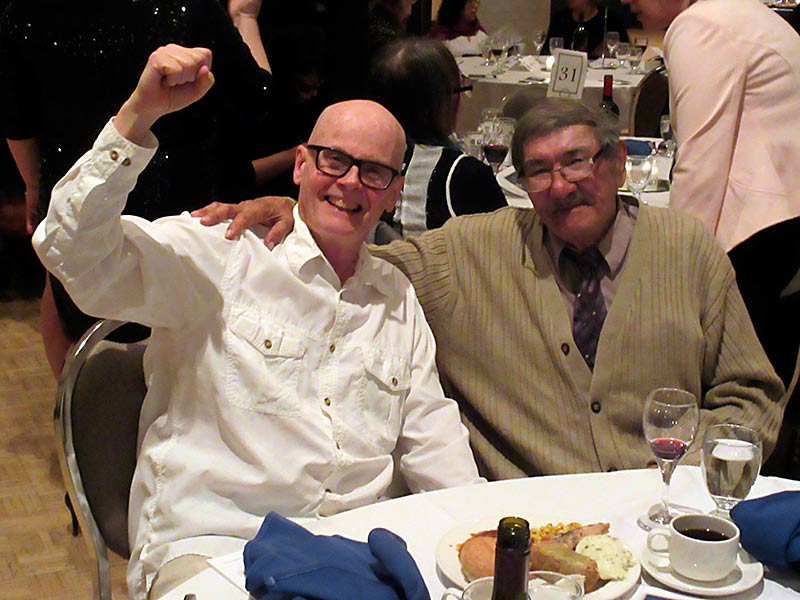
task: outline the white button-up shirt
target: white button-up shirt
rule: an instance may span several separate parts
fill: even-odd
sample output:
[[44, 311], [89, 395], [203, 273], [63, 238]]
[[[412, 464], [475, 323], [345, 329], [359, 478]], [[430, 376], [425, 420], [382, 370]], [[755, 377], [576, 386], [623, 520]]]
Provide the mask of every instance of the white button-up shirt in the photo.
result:
[[94, 145], [56, 186], [47, 218], [36, 231], [33, 242], [45, 266], [61, 280], [78, 305], [89, 314], [147, 324], [154, 328], [144, 361], [148, 391], [140, 418], [140, 452], [131, 492], [129, 526], [133, 549], [128, 584], [134, 598], [143, 598], [158, 567], [171, 558], [189, 552], [213, 555], [235, 550], [256, 533], [266, 512], [273, 510], [290, 517], [319, 517], [378, 501], [386, 495], [398, 469], [409, 489], [415, 492], [480, 481], [456, 404], [443, 394], [435, 367], [435, 344], [411, 284], [396, 268], [361, 249], [355, 274], [343, 286], [297, 213], [295, 230], [282, 245], [269, 252], [256, 230], [233, 242], [224, 239], [224, 225], [208, 228], [186, 214], [153, 222], [121, 215], [126, 196], [154, 152], [126, 141], [109, 122]]

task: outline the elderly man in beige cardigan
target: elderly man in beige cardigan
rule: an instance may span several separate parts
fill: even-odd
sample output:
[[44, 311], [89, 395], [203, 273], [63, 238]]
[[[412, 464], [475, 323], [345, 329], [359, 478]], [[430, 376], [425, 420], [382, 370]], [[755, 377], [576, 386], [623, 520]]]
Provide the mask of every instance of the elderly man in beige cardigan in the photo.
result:
[[[437, 342], [437, 360], [446, 390], [458, 401], [482, 473], [490, 479], [549, 474], [639, 468], [652, 464], [654, 458], [642, 433], [642, 409], [647, 393], [657, 387], [678, 387], [694, 393], [700, 405], [699, 440], [708, 425], [721, 422], [747, 424], [763, 436], [765, 458], [774, 446], [784, 410], [783, 389], [754, 332], [725, 253], [699, 221], [673, 211], [641, 205], [617, 192], [624, 179], [625, 149], [615, 125], [598, 112], [571, 101], [546, 98], [517, 124], [512, 151], [514, 163], [535, 209], [503, 208], [493, 213], [452, 219], [442, 228], [371, 250], [399, 267], [413, 283]], [[208, 209], [207, 221], [236, 216], [227, 233], [233, 237], [248, 224], [287, 212], [275, 200]], [[699, 444], [694, 444], [685, 461], [699, 461]], [[583, 258], [594, 255], [593, 267], [585, 268]], [[584, 273], [595, 274], [587, 286]]]

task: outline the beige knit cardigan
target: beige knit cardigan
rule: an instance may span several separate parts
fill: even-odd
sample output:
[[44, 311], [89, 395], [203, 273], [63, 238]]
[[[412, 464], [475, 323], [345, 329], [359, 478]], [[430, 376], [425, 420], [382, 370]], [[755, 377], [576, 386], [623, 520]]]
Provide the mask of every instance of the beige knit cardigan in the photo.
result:
[[[593, 374], [575, 348], [569, 316], [542, 243], [543, 228], [534, 210], [505, 208], [490, 214], [453, 218], [443, 227], [412, 239], [373, 249], [373, 253], [400, 267], [414, 285], [438, 344], [437, 362], [446, 391], [459, 403], [482, 474], [490, 479], [646, 467], [654, 458], [642, 434], [642, 407], [648, 391], [660, 386], [687, 388], [701, 399], [701, 426], [695, 439], [701, 440], [704, 428], [719, 421], [746, 424], [764, 435], [766, 457], [774, 446], [783, 413], [783, 388], [758, 341], [735, 282], [734, 272], [724, 252], [696, 220], [672, 211], [641, 206], [624, 269], [600, 337]], [[686, 461], [698, 462], [700, 442], [695, 442]]]

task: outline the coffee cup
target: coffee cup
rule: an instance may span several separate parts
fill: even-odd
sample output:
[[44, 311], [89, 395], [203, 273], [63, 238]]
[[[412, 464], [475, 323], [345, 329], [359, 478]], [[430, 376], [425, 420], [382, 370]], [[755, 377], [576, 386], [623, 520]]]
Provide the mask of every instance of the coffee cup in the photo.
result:
[[[529, 577], [528, 592], [527, 596], [529, 600], [581, 600], [583, 596], [582, 577], [566, 575], [548, 571], [531, 571]], [[456, 588], [449, 588], [442, 594], [442, 600], [491, 600], [494, 578], [490, 576], [473, 580], [463, 591]]]
[[668, 529], [659, 529], [651, 531], [647, 540], [647, 547], [651, 554], [651, 564], [658, 568], [668, 567], [684, 577], [699, 581], [716, 581], [724, 578], [735, 569], [739, 547], [740, 533], [738, 527], [730, 521], [711, 515], [694, 514], [678, 516], [671, 521]]

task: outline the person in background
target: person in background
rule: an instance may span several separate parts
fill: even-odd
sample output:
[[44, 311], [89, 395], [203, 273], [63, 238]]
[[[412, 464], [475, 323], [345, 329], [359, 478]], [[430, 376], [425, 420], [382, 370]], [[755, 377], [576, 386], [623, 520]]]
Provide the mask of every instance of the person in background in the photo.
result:
[[[550, 98], [539, 101], [517, 124], [512, 144], [513, 162], [534, 209], [506, 208], [487, 214], [459, 217], [417, 237], [370, 249], [399, 267], [413, 283], [437, 341], [437, 361], [445, 388], [459, 404], [481, 472], [490, 479], [641, 468], [654, 463], [653, 454], [642, 432], [642, 410], [647, 393], [657, 387], [675, 387], [693, 392], [700, 406], [699, 440], [708, 425], [721, 422], [745, 424], [761, 433], [766, 458], [774, 447], [785, 404], [784, 389], [757, 340], [725, 253], [697, 220], [678, 212], [640, 205], [617, 191], [625, 178], [625, 144], [620, 142], [618, 124], [602, 111], [570, 100]], [[281, 199], [265, 199], [245, 206], [216, 206], [201, 210], [207, 223], [237, 215], [226, 233], [233, 238], [249, 223], [292, 219]], [[700, 447], [696, 444], [684, 460], [698, 464]]]
[[[67, 0], [11, 0], [0, 18], [0, 131], [4, 132], [26, 186], [27, 227], [30, 234], [46, 210], [53, 186], [102, 129], [104, 118], [119, 106], [134, 86], [151, 49], [170, 42], [210, 46], [215, 53], [218, 84], [212, 92], [189, 110], [164, 118], [156, 127], [162, 143], [150, 169], [143, 174], [126, 207], [126, 213], [153, 219], [202, 206], [217, 198], [252, 197], [253, 169], [244, 151], [250, 131], [265, 115], [271, 88], [270, 74], [258, 67], [218, 0], [198, 0], [188, 3], [175, 0], [83, 0], [77, 3]], [[41, 305], [41, 332], [48, 361], [56, 378], [60, 373], [67, 351], [97, 319], [78, 310], [56, 278], [47, 277]]]
[[744, 300], [766, 353], [787, 386], [792, 378], [800, 343], [800, 289], [791, 294], [787, 286], [800, 269], [800, 173], [795, 158], [800, 155], [800, 129], [797, 100], [800, 95], [800, 37], [782, 18], [756, 0], [625, 0], [647, 29], [668, 29], [664, 38], [664, 58], [669, 71], [671, 120], [678, 146], [669, 206], [697, 217], [713, 233], [731, 259]]
[[85, 311], [108, 318], [139, 321], [154, 329], [143, 360], [148, 391], [142, 408], [140, 449], [131, 489], [129, 526], [132, 548], [128, 569], [128, 587], [133, 600], [159, 599], [174, 585], [208, 567], [205, 558], [241, 550], [271, 510], [288, 517], [320, 517], [368, 504], [388, 495], [397, 480], [414, 492], [481, 482], [455, 402], [443, 395], [435, 363], [435, 343], [409, 281], [391, 265], [367, 254], [363, 241], [383, 211], [391, 209], [401, 189], [405, 137], [401, 127], [386, 109], [366, 100], [331, 105], [320, 117], [307, 144], [297, 148], [294, 176], [300, 187], [295, 230], [280, 247], [271, 252], [254, 231], [233, 243], [186, 213], [153, 222], [121, 215], [127, 196], [158, 147], [151, 129], [161, 116], [190, 107], [213, 88], [210, 50], [169, 45], [152, 53], [136, 87], [88, 151], [54, 188], [50, 210], [32, 238], [38, 255]]
[[436, 19], [432, 26], [429, 37], [442, 41], [455, 56], [474, 55], [482, 55], [481, 47], [488, 39], [487, 33], [481, 24], [478, 17], [478, 10], [480, 6], [480, 0], [442, 0]]
[[576, 29], [581, 22], [586, 29], [587, 41], [587, 52], [590, 59], [598, 58], [603, 55], [604, 41], [604, 32], [615, 31], [620, 34], [620, 41], [629, 42], [627, 30], [623, 19], [615, 10], [609, 9], [598, 0], [567, 0], [567, 8], [559, 11], [552, 15], [542, 53], [549, 54], [549, 39], [556, 37], [564, 38], [564, 49], [573, 49], [573, 37]]
[[380, 50], [373, 64], [370, 78], [373, 98], [385, 106], [399, 121], [414, 145], [402, 193], [391, 219], [392, 225], [401, 236], [416, 235], [439, 226], [455, 215], [490, 211], [508, 205], [491, 168], [477, 159], [463, 153], [451, 140], [455, 127], [462, 94], [465, 90], [455, 59], [442, 42], [424, 38], [408, 38], [392, 42]]
[[405, 35], [407, 22], [416, 0], [368, 0], [368, 18], [366, 47], [367, 55], [371, 57], [377, 52], [380, 47]]
[[328, 50], [326, 36], [320, 28], [312, 24], [297, 24], [285, 28], [270, 39], [267, 50], [273, 74], [273, 87], [267, 116], [256, 129], [248, 155], [252, 157], [255, 176], [254, 196], [271, 195], [297, 197], [298, 189], [292, 174], [296, 149], [298, 145], [306, 141], [315, 122], [323, 108], [319, 94], [325, 79], [326, 54]]

